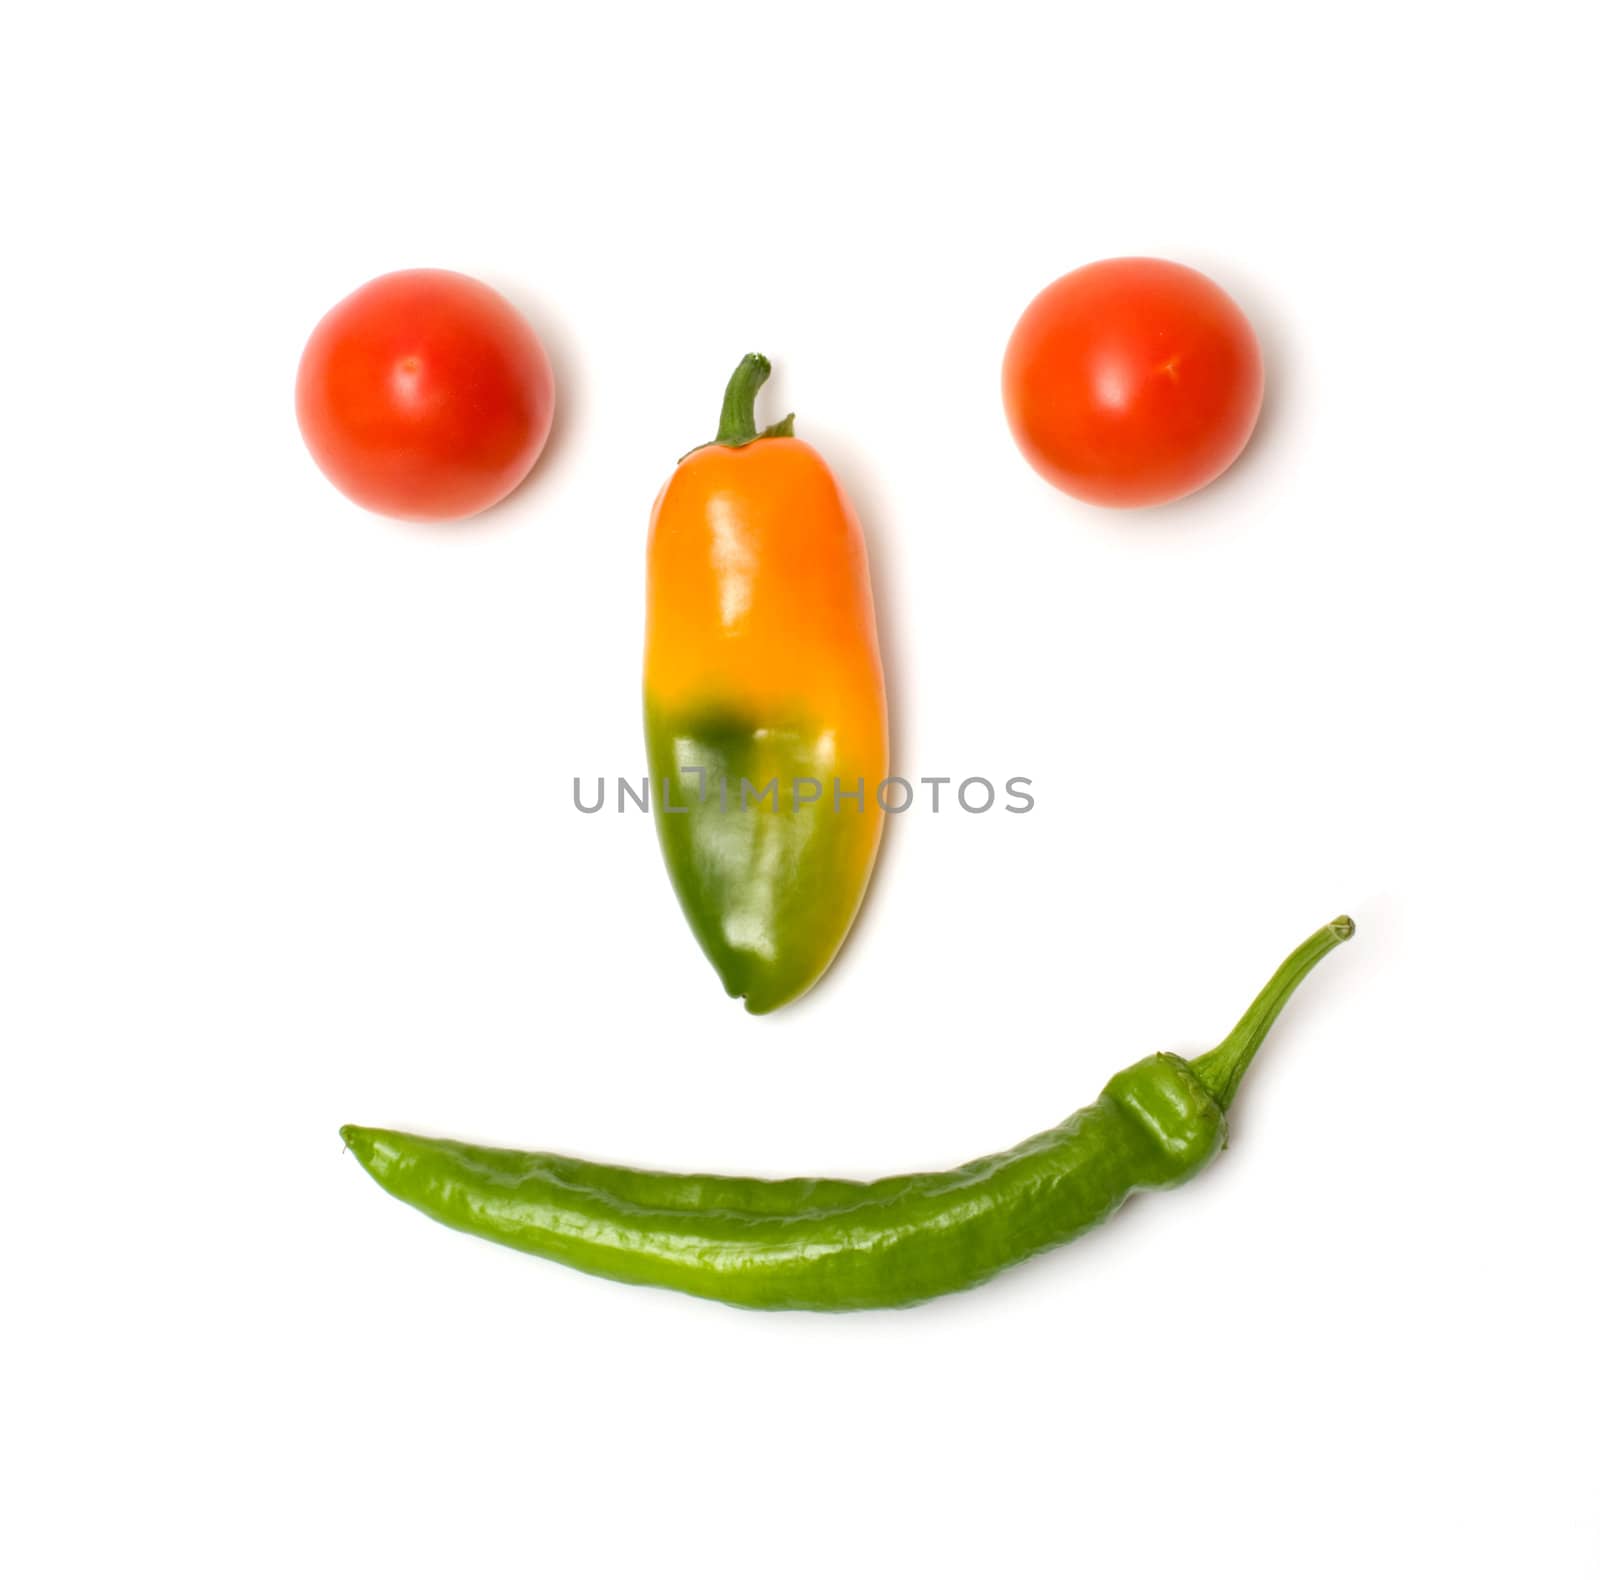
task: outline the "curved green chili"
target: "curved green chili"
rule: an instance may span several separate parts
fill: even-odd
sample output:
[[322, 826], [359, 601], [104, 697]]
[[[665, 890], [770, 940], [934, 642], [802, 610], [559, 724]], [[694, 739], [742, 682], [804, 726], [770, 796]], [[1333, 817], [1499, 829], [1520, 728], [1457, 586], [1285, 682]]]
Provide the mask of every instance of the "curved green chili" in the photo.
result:
[[1192, 1178], [1226, 1143], [1225, 1113], [1247, 1068], [1289, 996], [1315, 963], [1355, 930], [1343, 916], [1306, 940], [1281, 966], [1228, 1037], [1212, 1051], [1192, 1061], [1159, 1052], [1114, 1075], [1095, 1103], [1020, 1145], [949, 1171], [898, 1176], [871, 1182], [807, 1178], [772, 1180], [651, 1172], [349, 1126], [340, 1133], [363, 1166], [390, 1193], [455, 1228], [619, 1281], [657, 1285], [750, 1308], [836, 1311], [909, 1305], [977, 1284], [1029, 1256], [1065, 1243], [1106, 1220], [1131, 1192], [1171, 1188]]

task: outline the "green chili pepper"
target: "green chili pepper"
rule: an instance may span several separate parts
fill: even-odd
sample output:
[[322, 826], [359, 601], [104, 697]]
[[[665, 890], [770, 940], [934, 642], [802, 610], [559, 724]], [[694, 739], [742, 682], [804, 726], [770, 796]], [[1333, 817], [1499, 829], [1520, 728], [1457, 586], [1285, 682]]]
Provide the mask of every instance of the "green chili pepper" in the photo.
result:
[[1025, 1258], [1066, 1242], [1105, 1221], [1132, 1192], [1171, 1188], [1193, 1178], [1226, 1143], [1225, 1113], [1247, 1067], [1291, 993], [1318, 960], [1355, 931], [1349, 917], [1339, 917], [1290, 954], [1225, 1041], [1193, 1062], [1161, 1052], [1115, 1074], [1095, 1103], [1018, 1146], [951, 1171], [892, 1177], [869, 1183], [836, 1179], [766, 1180], [639, 1171], [546, 1154], [508, 1151], [349, 1125], [340, 1134], [365, 1168], [387, 1191], [447, 1225], [605, 1277], [664, 1287], [751, 1308], [835, 1311], [909, 1305], [975, 1285]]

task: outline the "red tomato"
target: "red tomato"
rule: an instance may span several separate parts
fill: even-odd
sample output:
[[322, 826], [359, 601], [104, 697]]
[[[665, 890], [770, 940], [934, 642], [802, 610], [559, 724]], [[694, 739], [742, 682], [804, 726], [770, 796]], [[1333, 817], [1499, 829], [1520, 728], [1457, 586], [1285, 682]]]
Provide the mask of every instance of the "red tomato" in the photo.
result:
[[349, 498], [370, 510], [411, 520], [442, 521], [470, 516], [501, 500], [523, 480], [545, 444], [553, 415], [553, 378], [545, 350], [525, 320], [500, 294], [474, 278], [443, 270], [408, 270], [380, 276], [341, 301], [316, 326], [301, 357], [296, 388], [297, 415], [304, 440], [323, 473]]
[[1093, 262], [1049, 285], [1025, 310], [1007, 346], [1003, 370], [1004, 403], [1013, 435], [1028, 462], [1053, 485], [1087, 502], [1122, 507], [1162, 504], [1199, 489], [1220, 475], [1241, 453], [1255, 425], [1262, 399], [1263, 375], [1259, 348], [1250, 324], [1233, 300], [1205, 275], [1181, 265], [1157, 259], [1129, 258]]

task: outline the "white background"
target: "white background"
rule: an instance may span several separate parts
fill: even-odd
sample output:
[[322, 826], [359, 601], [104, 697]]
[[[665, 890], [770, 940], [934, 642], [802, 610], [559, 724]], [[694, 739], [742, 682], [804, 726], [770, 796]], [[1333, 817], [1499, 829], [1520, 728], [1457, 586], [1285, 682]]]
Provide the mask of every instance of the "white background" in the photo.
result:
[[[1595, 121], [1584, 6], [866, 6], [42, 6], [5, 24], [4, 566], [0, 568], [0, 1049], [4, 1056], [4, 1569], [22, 1575], [955, 1575], [1031, 1568], [1100, 1575], [1595, 1575], [1597, 1567], [1594, 921]], [[777, 363], [764, 417], [792, 409], [852, 492], [870, 535], [901, 773], [1033, 777], [1031, 816], [903, 815], [847, 952], [805, 1003], [762, 1021], [725, 999], [678, 916], [647, 818], [574, 812], [572, 775], [639, 773], [642, 552], [649, 503], [679, 454], [710, 435], [727, 372], [753, 348]], [[447, 1232], [386, 1198], [341, 1151], [336, 1127], [352, 1120], [671, 1167], [868, 1174], [958, 1162], [1056, 1121], [1134, 1057], [1214, 1043], [1290, 945], [1343, 909], [1361, 928], [1305, 988], [1252, 1072], [1228, 1152], [1200, 1182], [969, 1296], [863, 1318], [761, 1316], [597, 1281]], [[1015, 454], [997, 395], [1003, 343], [1033, 292], [1079, 262], [1138, 251], [1209, 270], [1254, 317], [1268, 358], [1269, 403], [1247, 457], [1204, 496], [1139, 516], [1099, 512], [1051, 492]], [[528, 312], [557, 366], [558, 428], [530, 484], [476, 525], [426, 530], [361, 514], [311, 466], [291, 414], [297, 354], [320, 313], [372, 274], [418, 264], [480, 274]]]

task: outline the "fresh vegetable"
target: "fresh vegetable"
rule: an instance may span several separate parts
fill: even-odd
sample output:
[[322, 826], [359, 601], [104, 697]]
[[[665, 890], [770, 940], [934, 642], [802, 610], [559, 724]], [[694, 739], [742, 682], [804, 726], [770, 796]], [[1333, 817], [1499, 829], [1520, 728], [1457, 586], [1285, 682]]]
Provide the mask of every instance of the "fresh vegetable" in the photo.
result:
[[727, 387], [717, 437], [684, 457], [656, 501], [649, 534], [644, 696], [647, 745], [658, 835], [669, 873], [690, 926], [730, 994], [759, 1015], [798, 998], [824, 974], [853, 922], [875, 861], [885, 812], [878, 793], [887, 768], [886, 703], [864, 539], [849, 501], [816, 450], [792, 436], [793, 416], [757, 432], [753, 403], [771, 365], [754, 354], [743, 359]]
[[1193, 269], [1154, 258], [1122, 258], [1089, 264], [1052, 283], [1025, 310], [1006, 349], [1003, 372], [1004, 404], [1013, 435], [1028, 462], [1053, 485], [1083, 500], [1108, 506], [1147, 506], [1175, 500], [1211, 482], [1240, 455], [1257, 421], [1264, 386], [1257, 338], [1243, 312], [1215, 283]]
[[745, 1307], [831, 1311], [908, 1305], [975, 1285], [1017, 1262], [1068, 1241], [1101, 1223], [1134, 1191], [1171, 1188], [1192, 1178], [1225, 1145], [1227, 1109], [1250, 1062], [1291, 993], [1318, 960], [1354, 932], [1349, 917], [1340, 917], [1307, 940], [1286, 959], [1229, 1036], [1211, 1052], [1191, 1061], [1160, 1052], [1114, 1075], [1095, 1104], [1016, 1147], [949, 1172], [891, 1177], [872, 1183], [833, 1179], [764, 1180], [647, 1172], [546, 1154], [507, 1151], [349, 1125], [340, 1134], [383, 1189], [449, 1226], [615, 1280], [661, 1286]]
[[380, 276], [341, 301], [319, 322], [306, 345], [297, 374], [296, 403], [300, 429], [313, 458], [331, 482], [357, 504], [390, 516], [426, 521], [459, 519], [480, 512], [509, 494], [526, 476], [545, 444], [553, 416], [553, 378], [545, 350], [525, 320], [503, 297], [482, 282], [447, 270], [411, 270]]

